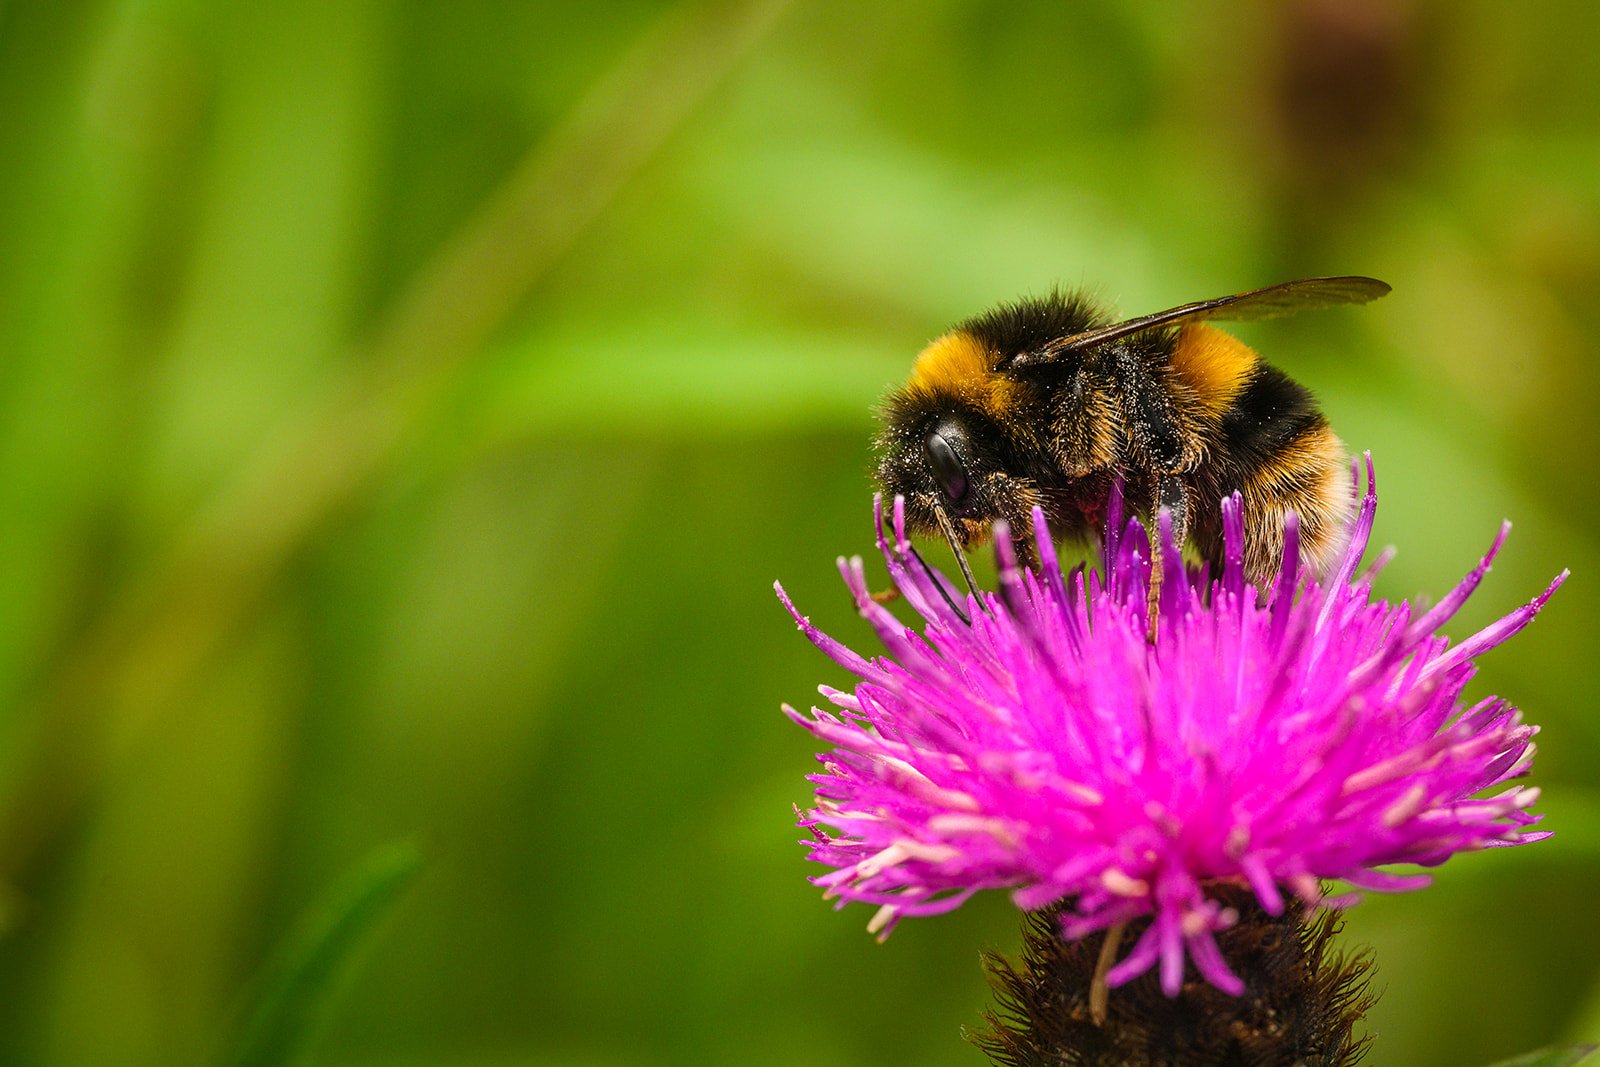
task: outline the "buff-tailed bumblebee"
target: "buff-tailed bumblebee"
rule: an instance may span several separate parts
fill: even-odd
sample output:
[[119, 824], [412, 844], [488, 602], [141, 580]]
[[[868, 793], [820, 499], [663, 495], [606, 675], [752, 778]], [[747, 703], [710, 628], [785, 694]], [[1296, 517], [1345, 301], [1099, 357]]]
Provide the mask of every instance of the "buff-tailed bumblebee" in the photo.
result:
[[1220, 501], [1235, 490], [1243, 496], [1245, 573], [1256, 581], [1274, 573], [1282, 558], [1286, 512], [1298, 514], [1300, 554], [1316, 570], [1336, 552], [1351, 504], [1351, 482], [1344, 449], [1308, 390], [1260, 359], [1254, 350], [1203, 320], [1269, 318], [1309, 309], [1368, 302], [1389, 293], [1389, 285], [1365, 276], [1302, 279], [1117, 322], [1082, 292], [1059, 292], [998, 307], [961, 323], [920, 352], [908, 381], [883, 401], [877, 477], [887, 494], [903, 496], [912, 528], [945, 534], [971, 586], [963, 549], [986, 538], [995, 520], [1006, 519], [1026, 560], [1031, 511], [1041, 506], [1057, 536], [1097, 534], [1114, 481], [1121, 479], [1129, 506], [1148, 516], [1156, 507], [1170, 508], [1176, 540], [1216, 563], [1224, 550]]

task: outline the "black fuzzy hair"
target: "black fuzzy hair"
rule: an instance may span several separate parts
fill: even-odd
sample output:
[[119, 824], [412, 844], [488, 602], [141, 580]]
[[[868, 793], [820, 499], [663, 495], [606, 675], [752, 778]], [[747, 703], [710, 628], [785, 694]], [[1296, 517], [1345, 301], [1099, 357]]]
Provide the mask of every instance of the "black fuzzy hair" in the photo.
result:
[[978, 339], [1004, 360], [1021, 353], [1034, 351], [1047, 343], [1112, 321], [1106, 309], [1082, 291], [1066, 291], [1055, 289], [1046, 297], [1025, 297], [1014, 302], [1001, 304], [962, 322], [955, 328]]

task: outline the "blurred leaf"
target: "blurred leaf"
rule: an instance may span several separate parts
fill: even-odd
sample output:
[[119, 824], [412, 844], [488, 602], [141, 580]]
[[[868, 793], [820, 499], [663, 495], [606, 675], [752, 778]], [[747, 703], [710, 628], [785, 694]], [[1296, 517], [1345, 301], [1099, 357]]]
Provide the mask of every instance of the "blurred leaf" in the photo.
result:
[[909, 371], [912, 347], [875, 346], [866, 338], [811, 333], [803, 336], [780, 328], [726, 329], [687, 322], [635, 321], [539, 328], [512, 347], [463, 388], [459, 424], [477, 428], [489, 445], [576, 433], [758, 434], [767, 436], [802, 429], [849, 429], [865, 438], [871, 432], [870, 405]]
[[353, 956], [377, 922], [387, 913], [421, 866], [422, 858], [415, 844], [400, 841], [378, 849], [302, 917], [258, 979], [231, 1051], [219, 1061], [232, 1067], [266, 1067], [294, 1063], [310, 1043], [327, 1014], [328, 1005]]
[[1593, 1045], [1585, 1045], [1545, 1049], [1500, 1061], [1490, 1067], [1567, 1067], [1587, 1059], [1597, 1048]]

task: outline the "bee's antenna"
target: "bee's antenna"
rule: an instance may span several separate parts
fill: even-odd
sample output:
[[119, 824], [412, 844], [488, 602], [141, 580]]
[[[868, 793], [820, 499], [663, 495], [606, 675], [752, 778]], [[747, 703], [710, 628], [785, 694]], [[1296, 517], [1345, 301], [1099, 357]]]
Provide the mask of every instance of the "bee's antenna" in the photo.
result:
[[976, 584], [952, 521], [941, 504], [935, 503], [934, 510], [944, 535], [955, 557], [971, 596], [982, 606], [983, 602]]

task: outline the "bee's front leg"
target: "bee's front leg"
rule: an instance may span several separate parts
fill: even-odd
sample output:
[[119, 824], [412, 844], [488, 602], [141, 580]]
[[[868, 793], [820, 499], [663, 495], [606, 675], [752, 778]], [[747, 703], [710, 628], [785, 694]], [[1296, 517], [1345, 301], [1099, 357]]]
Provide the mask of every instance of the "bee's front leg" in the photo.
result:
[[1186, 541], [1188, 513], [1187, 489], [1181, 476], [1174, 472], [1158, 474], [1154, 504], [1156, 515], [1152, 517], [1150, 533], [1151, 555], [1151, 571], [1148, 586], [1147, 618], [1149, 643], [1155, 645], [1157, 637], [1160, 597], [1165, 568], [1163, 554], [1166, 548], [1160, 537], [1158, 515], [1161, 508], [1167, 509], [1171, 517], [1173, 546], [1180, 558]]

